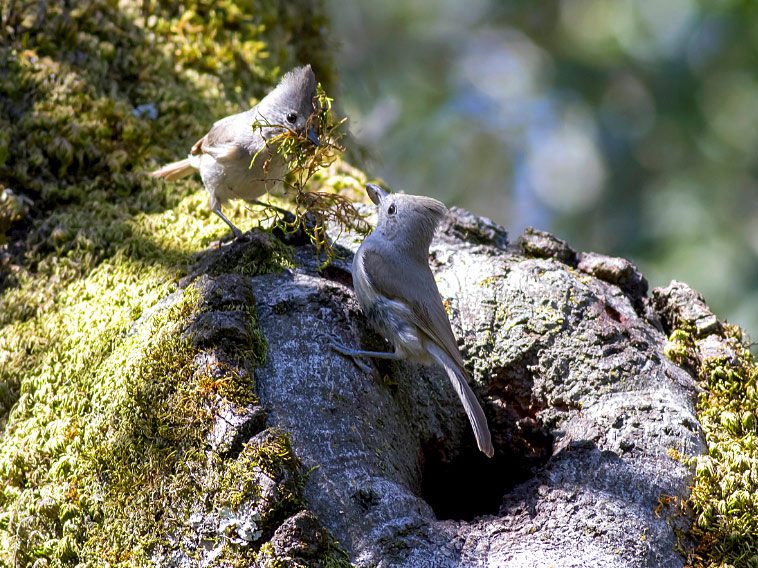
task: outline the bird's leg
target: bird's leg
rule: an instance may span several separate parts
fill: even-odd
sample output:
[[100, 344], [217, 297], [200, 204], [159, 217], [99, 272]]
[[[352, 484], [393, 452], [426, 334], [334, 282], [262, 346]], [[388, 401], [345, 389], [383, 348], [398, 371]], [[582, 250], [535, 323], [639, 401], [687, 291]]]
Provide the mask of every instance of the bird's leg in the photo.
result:
[[395, 352], [380, 352], [350, 349], [342, 345], [332, 343], [332, 347], [337, 351], [344, 355], [352, 357], [365, 357], [392, 360], [400, 360], [402, 357]]
[[368, 351], [351, 349], [339, 343], [333, 338], [331, 338], [330, 345], [334, 350], [352, 359], [355, 364], [363, 371], [376, 376], [376, 369], [360, 360], [361, 357], [392, 360], [398, 360], [403, 358], [396, 352], [384, 352]]
[[243, 234], [241, 230], [239, 229], [224, 215], [219, 207], [211, 210], [220, 217], [230, 228], [235, 238], [240, 238]]

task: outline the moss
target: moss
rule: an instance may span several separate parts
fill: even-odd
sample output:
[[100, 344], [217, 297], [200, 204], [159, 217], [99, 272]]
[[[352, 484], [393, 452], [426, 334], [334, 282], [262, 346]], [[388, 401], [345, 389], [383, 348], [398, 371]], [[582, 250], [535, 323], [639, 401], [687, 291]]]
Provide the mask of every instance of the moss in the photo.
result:
[[303, 479], [299, 463], [293, 454], [289, 438], [284, 432], [266, 431], [246, 444], [239, 456], [224, 471], [217, 490], [213, 494], [213, 511], [224, 512], [231, 517], [247, 510], [247, 518], [254, 517], [256, 521], [256, 545], [248, 546], [243, 543], [233, 546], [233, 539], [223, 550], [223, 554], [215, 561], [220, 565], [249, 566], [256, 556], [259, 545], [271, 537], [278, 526], [288, 517], [302, 508], [302, 497]]
[[287, 164], [288, 174], [282, 182], [291, 204], [295, 219], [279, 223], [279, 227], [288, 234], [299, 233], [310, 241], [315, 246], [318, 256], [325, 255], [324, 268], [335, 258], [336, 252], [332, 246], [332, 240], [328, 235], [329, 229], [346, 230], [365, 236], [370, 232], [370, 226], [360, 212], [356, 209], [349, 195], [354, 192], [352, 186], [337, 179], [326, 177], [331, 183], [323, 183], [324, 177], [316, 175], [327, 170], [339, 162], [346, 149], [340, 144], [346, 133], [344, 126], [348, 118], [338, 118], [332, 110], [333, 101], [319, 84], [315, 104], [319, 110], [310, 117], [308, 126], [315, 129], [321, 138], [321, 143], [316, 147], [305, 134], [285, 129], [271, 141], [276, 145], [276, 151]]
[[192, 490], [192, 484], [187, 483], [187, 467], [198, 459], [208, 433], [211, 415], [198, 379], [193, 377], [193, 360], [197, 352], [181, 334], [199, 303], [191, 288], [179, 302], [157, 315], [147, 328], [115, 350], [98, 383], [109, 383], [108, 400], [99, 401], [100, 415], [90, 418], [91, 437], [95, 442], [83, 448], [80, 467], [83, 491], [97, 488], [102, 501], [95, 507], [101, 522], [89, 528], [80, 560], [93, 561], [100, 558], [117, 564], [126, 551], [131, 551], [131, 560], [142, 562], [159, 533], [160, 521], [177, 495]]
[[[323, 16], [319, 2], [307, 0], [285, 3], [272, 0], [136, 4], [106, 0], [63, 3], [22, 0], [4, 6], [0, 50], [0, 148], [1, 232], [12, 226], [13, 247], [0, 250], [0, 286], [0, 491], [0, 564], [66, 566], [81, 564], [144, 565], [174, 530], [179, 534], [188, 505], [214, 488], [195, 481], [197, 471], [207, 471], [207, 479], [219, 481], [228, 464], [207, 450], [212, 404], [220, 398], [242, 405], [255, 404], [251, 370], [265, 358], [265, 345], [250, 306], [236, 306], [247, 314], [249, 343], [231, 355], [246, 366], [211, 375], [193, 370], [198, 351], [182, 336], [189, 321], [202, 309], [197, 290], [178, 291], [178, 282], [199, 252], [228, 232], [224, 223], [209, 213], [203, 186], [191, 178], [168, 186], [144, 175], [159, 162], [181, 156], [215, 119], [256, 101], [275, 81], [281, 71], [308, 57], [324, 83], [330, 81], [330, 63], [323, 49]], [[275, 243], [261, 251], [249, 246], [237, 265], [218, 268], [253, 275], [288, 265], [288, 249]], [[258, 217], [249, 207], [236, 203], [227, 214], [252, 224]]]
[[220, 255], [213, 251], [201, 262], [203, 272], [213, 276], [229, 273], [235, 273], [244, 276], [252, 276], [263, 273], [276, 272], [285, 267], [293, 266], [292, 252], [291, 248], [270, 234], [259, 230], [254, 230], [241, 239], [231, 243]]
[[733, 352], [702, 358], [697, 341], [691, 330], [678, 329], [672, 332], [666, 350], [667, 355], [676, 363], [685, 365], [696, 370], [699, 383], [703, 388], [698, 405], [698, 413], [708, 446], [708, 453], [695, 459], [695, 478], [687, 505], [695, 516], [689, 535], [698, 543], [688, 559], [691, 566], [752, 566], [758, 562], [758, 367], [740, 330], [735, 326], [724, 325], [722, 341]]
[[278, 554], [270, 543], [265, 543], [260, 549], [255, 558], [257, 567], [266, 568], [350, 568], [353, 566], [350, 562], [346, 553], [333, 542], [328, 548], [328, 551], [324, 558], [316, 560], [311, 558], [307, 559], [294, 558], [289, 556], [283, 556]]
[[[13, 223], [17, 222], [23, 219], [28, 215], [29, 207], [28, 200], [16, 195], [13, 191], [3, 187], [0, 184], [0, 245], [4, 244], [7, 240], [5, 233], [9, 230]], [[7, 137], [7, 132], [0, 134], [0, 164], [3, 161], [2, 152], [3, 137]], [[0, 280], [0, 286], [2, 286], [2, 280]]]

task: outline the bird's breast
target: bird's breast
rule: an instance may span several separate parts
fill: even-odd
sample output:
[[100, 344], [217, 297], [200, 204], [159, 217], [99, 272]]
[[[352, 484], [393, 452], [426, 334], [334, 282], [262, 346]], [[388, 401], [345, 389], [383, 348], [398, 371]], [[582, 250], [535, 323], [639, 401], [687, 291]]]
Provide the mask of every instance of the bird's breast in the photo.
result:
[[401, 300], [388, 298], [372, 286], [370, 278], [363, 261], [362, 252], [360, 248], [353, 262], [353, 281], [355, 293], [369, 324], [392, 344], [401, 356], [423, 362], [427, 362], [428, 357], [424, 344], [424, 335], [413, 322], [413, 316], [411, 310], [407, 304]]
[[256, 155], [242, 150], [234, 160], [216, 160], [209, 155], [203, 155], [200, 172], [207, 189], [217, 196], [220, 201], [224, 202], [233, 199], [254, 200], [276, 187], [286, 175], [286, 165], [281, 157], [265, 150]]

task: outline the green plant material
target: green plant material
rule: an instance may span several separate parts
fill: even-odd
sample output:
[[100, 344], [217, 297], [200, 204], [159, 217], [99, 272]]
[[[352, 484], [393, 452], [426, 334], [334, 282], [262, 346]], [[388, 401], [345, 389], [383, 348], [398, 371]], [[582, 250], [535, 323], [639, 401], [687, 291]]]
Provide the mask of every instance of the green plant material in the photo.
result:
[[300, 465], [293, 453], [289, 436], [282, 431], [268, 431], [266, 436], [248, 442], [236, 460], [224, 471], [221, 481], [222, 490], [215, 494], [214, 507], [218, 509], [229, 508], [238, 509], [248, 500], [261, 498], [260, 476], [277, 482], [277, 491], [274, 499], [259, 517], [259, 527], [270, 536], [281, 521], [303, 508], [302, 493], [304, 478], [300, 472]]
[[311, 559], [306, 560], [287, 556], [283, 557], [277, 555], [270, 542], [264, 543], [255, 557], [256, 565], [262, 568], [350, 568], [353, 566], [349, 561], [347, 553], [332, 541], [324, 558], [320, 559], [315, 562]]
[[704, 389], [698, 404], [698, 413], [708, 446], [707, 454], [694, 459], [695, 476], [690, 497], [686, 504], [693, 513], [694, 519], [690, 534], [697, 544], [687, 563], [693, 567], [728, 566], [752, 566], [758, 564], [758, 418], [758, 367], [739, 328], [724, 324], [724, 339], [737, 356], [733, 359], [725, 358], [697, 359], [698, 343], [692, 333], [684, 330], [676, 330], [671, 334], [666, 350], [667, 355], [678, 364], [695, 365], [699, 383]]
[[[288, 175], [282, 181], [285, 187], [285, 197], [294, 207], [295, 221], [285, 221], [277, 208], [269, 208], [268, 220], [277, 224], [290, 234], [302, 229], [314, 245], [318, 254], [325, 253], [324, 266], [333, 260], [335, 253], [327, 233], [327, 227], [333, 227], [340, 231], [348, 229], [364, 236], [370, 232], [369, 224], [353, 205], [355, 194], [345, 190], [352, 186], [339, 184], [323, 185], [320, 173], [329, 170], [339, 162], [346, 149], [340, 144], [345, 135], [343, 128], [348, 119], [336, 117], [332, 109], [333, 101], [318, 84], [316, 110], [310, 118], [304, 132], [296, 132], [287, 126], [267, 123], [257, 123], [252, 126], [258, 128], [265, 126], [281, 129], [281, 133], [270, 139], [269, 143], [288, 165]], [[318, 134], [321, 143], [317, 147], [305, 135], [310, 127]], [[260, 158], [257, 154], [252, 161]]]
[[3, 188], [0, 184], [0, 246], [6, 242], [6, 233], [14, 222], [21, 220], [27, 216], [31, 205], [30, 200], [24, 196], [16, 195], [11, 189]]
[[[17, 402], [6, 431], [7, 441], [0, 454], [5, 491], [1, 494], [0, 559], [16, 558], [23, 566], [37, 558], [122, 562], [144, 565], [159, 536], [179, 531], [184, 527], [176, 510], [212, 493], [212, 487], [198, 484], [194, 469], [209, 469], [204, 479], [220, 478], [227, 465], [219, 460], [208, 461], [204, 452], [211, 421], [210, 401], [220, 397], [242, 405], [256, 403], [249, 376], [227, 371], [221, 379], [192, 370], [196, 351], [182, 334], [198, 309], [198, 294], [190, 287], [176, 303], [158, 312], [126, 337], [105, 332], [102, 343], [87, 337], [89, 327], [93, 336], [107, 324], [107, 314], [93, 308], [93, 317], [53, 354], [59, 357], [64, 353], [80, 358], [77, 365], [57, 365], [59, 376], [50, 376], [54, 369], [47, 370], [33, 388]], [[257, 338], [240, 355], [252, 366], [263, 361], [265, 342], [258, 331]], [[253, 311], [245, 306], [250, 328], [257, 332]], [[93, 299], [92, 306], [102, 301], [110, 308], [107, 298]]]
[[225, 273], [235, 273], [245, 276], [254, 276], [261, 273], [276, 272], [285, 267], [293, 267], [292, 250], [286, 245], [269, 233], [258, 230], [248, 233], [245, 242], [233, 243], [225, 250], [223, 255], [215, 255], [205, 267], [206, 273], [213, 276]]
[[[202, 387], [202, 379], [193, 377], [192, 365], [195, 351], [181, 333], [197, 306], [197, 295], [190, 289], [178, 303], [156, 316], [147, 330], [117, 349], [105, 369], [108, 376], [97, 377], [112, 384], [109, 400], [96, 405], [104, 411], [90, 419], [91, 442], [83, 447], [77, 476], [80, 501], [90, 504], [95, 496], [103, 500], [96, 505], [99, 523], [90, 527], [79, 553], [80, 560], [121, 562], [126, 554], [136, 563], [146, 563], [150, 551], [164, 528], [161, 522], [179, 496], [194, 491], [188, 469], [199, 461], [211, 418]], [[93, 488], [100, 488], [95, 495], [89, 495]], [[93, 513], [85, 508], [84, 515]]]

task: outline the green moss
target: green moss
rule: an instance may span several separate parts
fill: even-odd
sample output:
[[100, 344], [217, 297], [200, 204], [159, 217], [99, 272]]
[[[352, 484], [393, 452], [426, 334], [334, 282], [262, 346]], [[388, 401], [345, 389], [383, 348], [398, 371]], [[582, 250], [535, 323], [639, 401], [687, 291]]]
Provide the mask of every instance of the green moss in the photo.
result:
[[278, 555], [269, 542], [265, 543], [255, 557], [256, 565], [262, 568], [350, 568], [353, 566], [349, 561], [347, 554], [340, 547], [333, 543], [328, 547], [328, 552], [325, 557], [316, 561], [313, 559], [301, 559]]
[[246, 240], [232, 243], [223, 254], [213, 254], [204, 267], [206, 273], [213, 276], [228, 273], [235, 273], [244, 276], [252, 276], [263, 273], [277, 272], [283, 268], [293, 266], [292, 251], [289, 247], [268, 233], [261, 231], [254, 231], [245, 236]]
[[[288, 517], [300, 510], [303, 506], [302, 493], [304, 478], [301, 472], [299, 463], [293, 453], [288, 435], [284, 432], [268, 431], [247, 443], [240, 454], [224, 471], [220, 484], [220, 489], [215, 493], [213, 509], [237, 511], [246, 504], [251, 505], [258, 511], [257, 524], [264, 538], [270, 538], [276, 528]], [[274, 482], [276, 491], [266, 490], [264, 486]]]
[[108, 400], [98, 401], [99, 415], [90, 418], [92, 444], [83, 448], [80, 467], [83, 491], [98, 487], [102, 502], [95, 508], [101, 521], [89, 529], [80, 560], [93, 561], [98, 558], [117, 563], [125, 551], [132, 551], [132, 560], [143, 562], [147, 553], [163, 527], [155, 520], [162, 518], [178, 495], [193, 490], [192, 483], [187, 483], [188, 465], [197, 461], [207, 436], [211, 417], [199, 377], [193, 377], [193, 360], [197, 352], [181, 334], [199, 303], [191, 288], [179, 302], [157, 315], [146, 330], [119, 346], [96, 379], [99, 384], [109, 384]]
[[[6, 486], [2, 496], [3, 549], [29, 564], [36, 558], [87, 561], [103, 560], [140, 565], [147, 562], [147, 553], [155, 546], [160, 535], [179, 531], [183, 523], [174, 521], [178, 499], [184, 497], [187, 505], [211, 490], [195, 482], [192, 468], [208, 469], [204, 452], [212, 418], [210, 402], [218, 396], [241, 405], [256, 402], [249, 378], [226, 372], [221, 380], [196, 371], [193, 362], [197, 353], [183, 333], [199, 306], [198, 293], [191, 287], [172, 305], [157, 313], [127, 338], [121, 338], [114, 349], [93, 354], [101, 359], [95, 364], [76, 369], [77, 376], [67, 376], [63, 384], [55, 386], [49, 376], [36, 385], [52, 408], [42, 406], [37, 398], [28, 402], [22, 394], [7, 429], [9, 444], [3, 447], [3, 475]], [[259, 363], [265, 355], [265, 341], [254, 341], [238, 355], [249, 357], [252, 364]], [[251, 329], [257, 330], [252, 311], [248, 318]]]
[[696, 370], [699, 382], [704, 390], [698, 404], [699, 419], [706, 437], [709, 452], [695, 460], [695, 476], [691, 494], [687, 504], [694, 513], [694, 522], [689, 533], [698, 543], [688, 562], [694, 566], [752, 566], [758, 563], [758, 367], [739, 329], [725, 324], [723, 339], [733, 351], [736, 357], [697, 358], [698, 344], [692, 333], [685, 330], [674, 330], [665, 351], [674, 362], [687, 365]]

